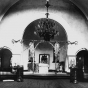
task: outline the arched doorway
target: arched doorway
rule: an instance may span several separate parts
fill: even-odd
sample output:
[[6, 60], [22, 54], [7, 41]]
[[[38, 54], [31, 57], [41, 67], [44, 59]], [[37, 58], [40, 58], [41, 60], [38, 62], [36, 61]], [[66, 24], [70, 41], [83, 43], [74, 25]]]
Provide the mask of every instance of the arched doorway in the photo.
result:
[[[39, 63], [39, 56], [38, 50], [41, 50], [45, 52], [43, 53], [39, 53], [41, 54], [48, 55], [49, 52], [53, 53], [51, 54], [50, 55], [50, 59], [51, 57], [50, 61], [51, 59], [50, 64], [51, 64], [50, 69], [56, 70], [55, 67], [55, 63], [59, 63], [57, 62], [59, 61], [55, 62], [57, 61], [54, 61], [55, 55], [55, 44], [58, 43], [59, 45], [59, 49], [60, 49], [58, 53], [60, 60], [59, 60], [61, 63], [61, 64], [65, 63], [66, 58], [67, 54], [67, 50], [68, 46], [67, 43], [68, 39], [67, 34], [65, 30], [62, 25], [55, 21], [51, 19], [47, 19], [51, 22], [54, 22], [55, 24], [56, 25], [52, 28], [55, 29], [51, 31], [51, 30], [50, 28], [51, 34], [54, 30], [55, 31], [58, 33], [55, 35], [53, 35], [53, 37], [47, 39], [48, 36], [52, 36], [47, 34], [49, 33], [49, 31], [45, 34], [47, 35], [43, 35], [45, 36], [44, 39], [40, 33], [40, 35], [35, 32], [37, 31], [41, 32], [41, 30], [39, 31], [40, 30], [36, 30], [36, 26], [40, 28], [39, 23], [40, 25], [40, 20], [43, 21], [47, 20], [45, 19], [47, 18], [40, 18], [42, 19], [38, 19], [29, 24], [26, 28], [23, 34], [23, 39], [22, 37], [23, 43], [23, 47], [27, 49], [29, 49], [30, 42], [32, 42], [34, 44], [35, 52], [34, 52], [35, 54], [34, 63], [36, 59], [37, 61], [35, 62]], [[37, 52], [38, 54], [36, 54]], [[38, 57], [38, 61], [37, 59]], [[53, 65], [54, 63], [54, 67]], [[28, 51], [29, 53], [29, 50]]]
[[76, 55], [76, 63], [78, 68], [88, 67], [88, 50], [84, 48], [80, 50], [79, 50], [77, 54]]
[[84, 81], [88, 80], [88, 50], [85, 48], [81, 48], [83, 49], [79, 50], [76, 56], [76, 63], [78, 70], [78, 80], [80, 81]]
[[10, 49], [7, 47], [2, 47], [0, 50], [0, 64], [1, 66], [0, 67], [5, 68], [10, 68], [11, 64], [12, 53]]

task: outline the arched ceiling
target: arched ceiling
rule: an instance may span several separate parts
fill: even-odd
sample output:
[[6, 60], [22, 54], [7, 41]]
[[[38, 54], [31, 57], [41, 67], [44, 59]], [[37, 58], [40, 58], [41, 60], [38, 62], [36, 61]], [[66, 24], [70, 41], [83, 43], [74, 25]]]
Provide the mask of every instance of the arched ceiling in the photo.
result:
[[[46, 1], [47, 0], [0, 0], [0, 16], [1, 14], [0, 20], [2, 18], [5, 13], [6, 13], [8, 9], [16, 3], [19, 2], [24, 1], [23, 5], [28, 2], [30, 1], [31, 2], [27, 4], [29, 5], [30, 4], [33, 6], [37, 6], [41, 5], [42, 6], [43, 5], [44, 7], [44, 5]], [[62, 3], [60, 2], [63, 1], [71, 3], [69, 2], [71, 2], [77, 6], [84, 14], [86, 17], [87, 19], [88, 17], [88, 0], [50, 0], [50, 4], [54, 6], [54, 7], [59, 6], [60, 6], [64, 7], [62, 6], [66, 7], [64, 6], [69, 4], [65, 4], [65, 5]], [[21, 6], [21, 8], [22, 8], [22, 7]]]

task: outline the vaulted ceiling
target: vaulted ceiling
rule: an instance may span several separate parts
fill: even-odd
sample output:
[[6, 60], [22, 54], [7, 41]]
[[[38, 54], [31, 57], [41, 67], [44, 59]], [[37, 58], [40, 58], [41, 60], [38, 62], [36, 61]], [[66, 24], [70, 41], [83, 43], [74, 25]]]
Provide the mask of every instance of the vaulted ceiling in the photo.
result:
[[[13, 6], [15, 3], [23, 1], [25, 2], [22, 4], [26, 4], [24, 3], [30, 1], [30, 3], [28, 3], [36, 6], [43, 5], [45, 5], [43, 4], [47, 1], [45, 0], [0, 0], [0, 14], [3, 18], [3, 16], [11, 6]], [[54, 6], [63, 6], [64, 4], [59, 2], [62, 2], [60, 1], [72, 2], [74, 4], [83, 12], [87, 19], [88, 19], [88, 0], [50, 0], [50, 4]], [[68, 5], [68, 4], [67, 3], [67, 5]]]

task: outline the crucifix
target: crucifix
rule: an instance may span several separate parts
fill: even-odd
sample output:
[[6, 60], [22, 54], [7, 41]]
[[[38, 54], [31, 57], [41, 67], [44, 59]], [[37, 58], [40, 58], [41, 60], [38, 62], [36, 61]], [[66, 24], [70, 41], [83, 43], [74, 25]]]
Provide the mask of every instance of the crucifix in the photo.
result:
[[49, 0], [46, 0], [46, 4], [45, 5], [47, 9], [47, 13], [45, 14], [46, 16], [47, 19], [49, 15], [48, 11], [49, 5], [50, 7]]

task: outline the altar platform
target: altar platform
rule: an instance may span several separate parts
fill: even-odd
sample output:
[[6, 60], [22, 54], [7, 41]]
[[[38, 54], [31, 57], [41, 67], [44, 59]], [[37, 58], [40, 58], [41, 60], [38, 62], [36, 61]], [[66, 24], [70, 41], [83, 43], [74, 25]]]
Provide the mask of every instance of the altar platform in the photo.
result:
[[54, 73], [56, 72], [41, 73], [29, 72], [25, 72], [23, 74], [25, 79], [26, 78], [39, 78], [37, 79], [41, 78], [45, 78], [43, 79], [48, 78], [57, 78], [55, 79], [60, 78], [64, 78], [69, 79], [70, 78], [70, 74], [69, 73], [61, 72]]
[[[36, 72], [30, 71], [32, 72], [28, 71], [23, 71], [23, 79], [32, 79], [30, 78], [35, 79], [49, 79], [47, 78], [52, 79], [70, 79], [70, 74], [65, 72], [54, 72], [42, 73]], [[1, 76], [0, 77], [4, 79], [9, 79], [7, 78], [12, 79], [15, 77], [13, 74], [6, 72], [2, 74], [0, 74]]]

